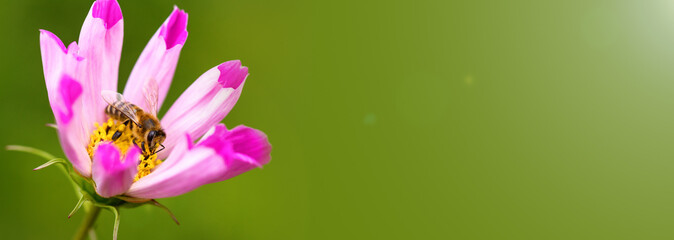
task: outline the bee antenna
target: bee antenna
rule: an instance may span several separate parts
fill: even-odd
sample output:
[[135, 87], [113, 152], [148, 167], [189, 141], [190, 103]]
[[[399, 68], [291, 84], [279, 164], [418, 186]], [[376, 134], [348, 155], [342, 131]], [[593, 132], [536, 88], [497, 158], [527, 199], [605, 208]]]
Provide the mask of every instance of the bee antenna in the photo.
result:
[[164, 145], [160, 143], [160, 146], [163, 147], [154, 153], [158, 153], [166, 148], [165, 147]]

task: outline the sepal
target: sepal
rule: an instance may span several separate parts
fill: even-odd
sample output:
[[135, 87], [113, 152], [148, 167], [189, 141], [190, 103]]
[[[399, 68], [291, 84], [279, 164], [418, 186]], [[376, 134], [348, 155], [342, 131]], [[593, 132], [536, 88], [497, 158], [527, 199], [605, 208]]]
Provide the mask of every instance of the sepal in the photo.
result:
[[177, 225], [180, 225], [179, 221], [177, 219], [173, 213], [165, 206], [161, 204], [155, 200], [154, 199], [149, 202], [149, 203], [160, 208], [168, 213], [173, 220]]
[[99, 206], [101, 207], [109, 210], [114, 214], [115, 218], [113, 229], [113, 240], [117, 240], [118, 233], [120, 221], [120, 215], [118, 207], [108, 206]]
[[5, 150], [12, 151], [17, 151], [24, 152], [36, 155], [46, 159], [47, 160], [51, 160], [57, 158], [52, 155], [42, 150], [30, 147], [17, 145], [7, 145]]
[[55, 164], [59, 163], [60, 164], [67, 165], [65, 161], [65, 160], [58, 158], [50, 160], [49, 161], [33, 169], [33, 171], [40, 170], [47, 167], [52, 165]]
[[[72, 166], [69, 161], [62, 160], [64, 159], [54, 157], [53, 155], [42, 150], [30, 147], [17, 145], [7, 145], [5, 150], [12, 151], [18, 151], [32, 154], [43, 158], [49, 161], [48, 162], [39, 166], [32, 170], [39, 170], [46, 167], [53, 165], [56, 163], [62, 163], [57, 160], [59, 159], [63, 161], [62, 164], [59, 164], [61, 170], [64, 174], [72, 179], [72, 175], [75, 175], [79, 176], [79, 174], [74, 171]], [[73, 180], [71, 182], [76, 193], [79, 197], [79, 191], [80, 193], [79, 187]]]
[[133, 208], [148, 204], [158, 207], [163, 210], [167, 212], [174, 222], [178, 225], [180, 225], [180, 224], [175, 215], [167, 207], [153, 199], [149, 199], [135, 198], [127, 196], [117, 196], [116, 198], [126, 201], [127, 202], [120, 206], [123, 206], [121, 207]]
[[73, 215], [82, 207], [83, 203], [87, 201], [88, 199], [83, 195], [82, 195], [79, 200], [75, 207], [74, 208], [70, 213], [68, 216], [68, 218], [71, 218], [72, 214]]

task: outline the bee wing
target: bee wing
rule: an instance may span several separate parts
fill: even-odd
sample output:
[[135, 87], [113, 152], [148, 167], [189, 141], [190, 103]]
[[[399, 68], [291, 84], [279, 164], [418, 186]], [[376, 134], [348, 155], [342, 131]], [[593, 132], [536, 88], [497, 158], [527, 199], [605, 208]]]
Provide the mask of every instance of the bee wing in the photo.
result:
[[155, 79], [151, 78], [146, 84], [143, 89], [144, 93], [145, 100], [148, 108], [150, 108], [148, 110], [153, 116], [157, 116], [158, 108], [158, 85]]
[[138, 126], [140, 126], [137, 120], [136, 110], [132, 108], [130, 104], [115, 104], [118, 102], [127, 102], [122, 94], [112, 91], [107, 90], [103, 90], [101, 93], [102, 98], [110, 105], [122, 113], [130, 120]]

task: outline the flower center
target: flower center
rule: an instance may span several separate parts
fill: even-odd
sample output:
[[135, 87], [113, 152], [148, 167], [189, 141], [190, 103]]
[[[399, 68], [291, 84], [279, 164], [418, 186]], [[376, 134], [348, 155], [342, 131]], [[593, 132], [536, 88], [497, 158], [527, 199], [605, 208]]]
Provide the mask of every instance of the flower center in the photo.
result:
[[[100, 142], [112, 142], [120, 151], [122, 155], [126, 153], [132, 145], [140, 146], [144, 140], [136, 138], [131, 129], [121, 122], [109, 118], [104, 124], [94, 123], [95, 128], [96, 128], [90, 138], [90, 142], [87, 148], [88, 153], [90, 158], [93, 159], [93, 153]], [[142, 152], [140, 156], [140, 162], [138, 166], [138, 172], [134, 179], [134, 182], [151, 173], [154, 168], [163, 162], [159, 159], [157, 159], [157, 153], [152, 153], [146, 148], [141, 148]], [[113, 141], [113, 136], [120, 135], [115, 139]], [[115, 134], [118, 132], [122, 134]]]

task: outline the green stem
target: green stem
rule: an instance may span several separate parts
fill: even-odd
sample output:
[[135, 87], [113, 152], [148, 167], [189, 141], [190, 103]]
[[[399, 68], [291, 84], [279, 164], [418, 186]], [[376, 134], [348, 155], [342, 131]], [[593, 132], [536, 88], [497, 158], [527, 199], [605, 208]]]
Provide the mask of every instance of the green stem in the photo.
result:
[[89, 206], [91, 207], [86, 208], [86, 215], [81, 224], [74, 237], [72, 238], [75, 240], [82, 240], [86, 239], [90, 229], [91, 229], [97, 218], [100, 212], [101, 208], [96, 206], [93, 205], [93, 204]]

